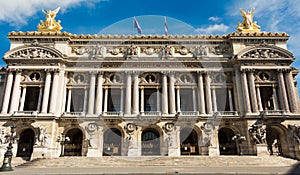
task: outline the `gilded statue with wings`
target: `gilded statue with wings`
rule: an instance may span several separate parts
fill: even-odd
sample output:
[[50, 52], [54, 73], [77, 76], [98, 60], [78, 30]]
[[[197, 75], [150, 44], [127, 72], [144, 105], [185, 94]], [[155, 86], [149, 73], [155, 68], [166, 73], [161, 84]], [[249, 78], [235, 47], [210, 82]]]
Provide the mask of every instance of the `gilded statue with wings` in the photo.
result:
[[240, 32], [260, 32], [260, 26], [257, 25], [256, 22], [253, 22], [254, 14], [254, 8], [251, 9], [251, 11], [242, 11], [244, 10], [240, 8], [240, 12], [242, 15], [242, 16], [244, 19], [242, 23], [239, 22], [238, 25], [237, 30]]
[[46, 20], [44, 21], [41, 20], [41, 24], [38, 25], [38, 31], [41, 32], [60, 32], [60, 31], [62, 28], [60, 24], [61, 21], [60, 20], [56, 21], [55, 18], [60, 9], [60, 7], [56, 8], [58, 9], [52, 10], [46, 10], [48, 11], [42, 10], [42, 11], [46, 16]]

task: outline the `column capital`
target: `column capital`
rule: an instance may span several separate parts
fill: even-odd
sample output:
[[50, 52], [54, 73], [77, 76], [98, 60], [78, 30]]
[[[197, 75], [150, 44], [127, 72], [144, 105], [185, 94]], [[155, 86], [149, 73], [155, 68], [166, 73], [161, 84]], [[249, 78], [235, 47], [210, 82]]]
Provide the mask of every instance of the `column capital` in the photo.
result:
[[17, 68], [8, 68], [7, 70], [8, 72], [12, 72], [21, 73], [21, 69]]
[[212, 75], [212, 72], [210, 71], [206, 71], [202, 73], [204, 74], [202, 75], [208, 76]]
[[164, 75], [175, 75], [175, 71], [171, 71], [167, 70], [169, 71], [162, 71], [160, 72]]
[[99, 76], [103, 75], [102, 76], [104, 75], [104, 71], [97, 71], [97, 75]]
[[280, 68], [276, 70], [280, 73], [287, 73], [291, 72], [291, 69], [285, 68]]
[[138, 87], [142, 90], [144, 90], [144, 86], [142, 86]]
[[108, 86], [104, 86], [103, 89], [108, 90], [109, 87]]
[[200, 75], [204, 75], [206, 73], [203, 71], [199, 71], [195, 72], [200, 76]]
[[51, 68], [47, 68], [43, 70], [48, 74], [49, 73], [51, 73], [52, 69]]
[[249, 73], [247, 72], [251, 73], [254, 73], [255, 71], [255, 69], [251, 68], [244, 68], [240, 70], [242, 74], [243, 73]]
[[128, 75], [132, 75], [133, 73], [133, 71], [125, 71], [124, 73]]
[[60, 69], [56, 68], [51, 68], [53, 69], [49, 69], [56, 74], [60, 72]]
[[91, 75], [95, 75], [99, 72], [92, 70], [94, 71], [89, 71], [90, 76]]

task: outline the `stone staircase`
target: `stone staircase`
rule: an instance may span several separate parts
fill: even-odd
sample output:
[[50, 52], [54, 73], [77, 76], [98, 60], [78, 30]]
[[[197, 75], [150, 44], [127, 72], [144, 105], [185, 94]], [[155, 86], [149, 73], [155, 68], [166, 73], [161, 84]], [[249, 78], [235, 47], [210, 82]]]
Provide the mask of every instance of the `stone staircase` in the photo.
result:
[[242, 167], [250, 166], [253, 167], [262, 166], [266, 167], [287, 166], [291, 166], [295, 165], [298, 161], [277, 156], [220, 156], [216, 157], [200, 156], [193, 156], [171, 157], [154, 157], [149, 157], [70, 157], [48, 158], [37, 159], [33, 161], [27, 162], [17, 167], [24, 168], [81, 168], [114, 167], [146, 167], [155, 166], [178, 167]]

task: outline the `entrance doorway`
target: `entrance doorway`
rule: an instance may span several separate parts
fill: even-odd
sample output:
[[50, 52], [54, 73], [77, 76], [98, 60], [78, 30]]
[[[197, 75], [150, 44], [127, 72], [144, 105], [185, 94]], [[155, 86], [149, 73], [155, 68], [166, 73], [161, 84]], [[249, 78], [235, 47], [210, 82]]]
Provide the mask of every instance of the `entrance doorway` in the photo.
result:
[[155, 155], [160, 155], [160, 136], [158, 132], [156, 130], [152, 129], [148, 129], [144, 131], [143, 130], [142, 137], [142, 155], [148, 156]]
[[222, 128], [221, 130], [220, 128], [218, 135], [219, 143], [220, 155], [237, 155], [237, 147], [236, 142], [232, 139], [234, 136], [235, 135], [233, 130], [229, 128]]
[[33, 130], [29, 128], [27, 129], [26, 129], [20, 134], [20, 138], [18, 142], [17, 157], [21, 157], [25, 160], [30, 160], [33, 150], [34, 141], [35, 135]]
[[180, 133], [181, 152], [181, 155], [199, 155], [198, 139], [198, 135], [196, 131], [194, 129], [190, 128], [183, 128]]
[[77, 128], [75, 128], [70, 130], [69, 130], [66, 135], [66, 138], [69, 138], [69, 141], [66, 142], [64, 149], [64, 156], [81, 156], [82, 154], [82, 148], [83, 134], [81, 130]]
[[269, 153], [272, 155], [274, 154], [277, 155], [281, 156], [288, 155], [289, 151], [289, 149], [287, 145], [286, 135], [283, 130], [280, 127], [276, 126], [268, 126], [266, 129], [266, 139]]
[[120, 156], [121, 154], [122, 139], [122, 135], [120, 130], [115, 128], [113, 128], [105, 131], [104, 135], [103, 152], [103, 156], [109, 156], [113, 155], [116, 156]]

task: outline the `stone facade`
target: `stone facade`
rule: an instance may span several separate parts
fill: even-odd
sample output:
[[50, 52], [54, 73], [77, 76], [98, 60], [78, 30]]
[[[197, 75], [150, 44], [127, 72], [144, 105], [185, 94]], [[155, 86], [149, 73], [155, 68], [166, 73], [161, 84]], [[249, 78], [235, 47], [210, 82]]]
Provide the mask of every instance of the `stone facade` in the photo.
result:
[[1, 70], [1, 109], [0, 122], [2, 126], [1, 138], [2, 148], [6, 146], [10, 125], [15, 124], [17, 140], [14, 146], [15, 156], [28, 158], [44, 156], [48, 157], [69, 156], [137, 156], [158, 155], [165, 156], [198, 155], [210, 156], [227, 155], [248, 155], [275, 154], [299, 159], [300, 113], [295, 77], [299, 71], [291, 66], [295, 58], [287, 49], [286, 44], [289, 37], [286, 33], [233, 33], [222, 36], [147, 36], [75, 35], [64, 32], [11, 32], [8, 36], [11, 42], [10, 50], [5, 54], [3, 60], [7, 63], [7, 67]]

